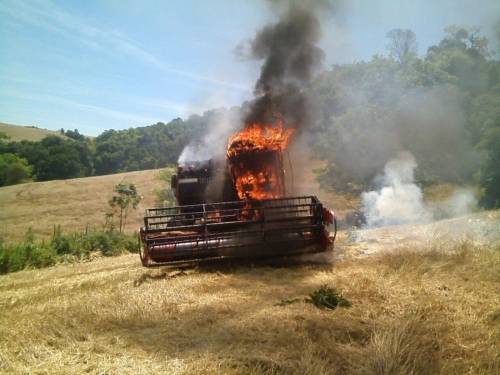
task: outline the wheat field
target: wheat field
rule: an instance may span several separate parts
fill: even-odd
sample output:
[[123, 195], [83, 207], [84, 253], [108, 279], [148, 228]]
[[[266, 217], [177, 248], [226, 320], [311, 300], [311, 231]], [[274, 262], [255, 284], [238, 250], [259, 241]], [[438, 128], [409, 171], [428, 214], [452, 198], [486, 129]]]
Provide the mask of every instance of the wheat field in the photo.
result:
[[[465, 241], [446, 248], [403, 248], [390, 253], [320, 264], [270, 265], [221, 265], [182, 269], [143, 269], [136, 255], [99, 259], [92, 262], [63, 265], [41, 270], [27, 270], [0, 277], [0, 371], [4, 373], [68, 374], [73, 373], [118, 374], [381, 374], [498, 374], [500, 370], [500, 248], [476, 247]], [[302, 300], [324, 283], [334, 287], [353, 303], [351, 307], [323, 310]], [[335, 252], [342, 252], [342, 243]]]

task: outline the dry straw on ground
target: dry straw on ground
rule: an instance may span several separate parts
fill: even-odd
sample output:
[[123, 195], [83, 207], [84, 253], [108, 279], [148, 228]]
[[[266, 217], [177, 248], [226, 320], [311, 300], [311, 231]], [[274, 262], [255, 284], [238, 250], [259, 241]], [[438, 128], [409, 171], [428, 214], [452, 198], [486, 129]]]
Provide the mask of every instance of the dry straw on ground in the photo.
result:
[[[103, 259], [88, 263], [62, 265], [40, 271], [25, 271], [0, 277], [0, 371], [7, 373], [114, 373], [145, 374], [154, 373], [249, 374], [497, 374], [500, 370], [500, 248], [475, 248], [466, 242], [449, 248], [404, 249], [388, 254], [347, 260], [327, 265], [304, 265], [288, 267], [263, 267], [237, 266], [180, 270], [164, 269], [144, 270], [135, 255]], [[324, 283], [333, 286], [352, 302], [352, 307], [323, 310], [301, 300]], [[300, 298], [300, 302], [280, 305], [281, 300]]]

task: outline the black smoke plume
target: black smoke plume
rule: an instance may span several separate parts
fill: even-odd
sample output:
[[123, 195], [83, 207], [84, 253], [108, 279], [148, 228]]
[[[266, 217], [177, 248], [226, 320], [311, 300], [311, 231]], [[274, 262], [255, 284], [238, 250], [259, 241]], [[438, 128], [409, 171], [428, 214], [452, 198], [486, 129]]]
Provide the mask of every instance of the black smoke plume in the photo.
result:
[[279, 118], [283, 119], [286, 124], [300, 129], [310, 123], [309, 103], [305, 91], [315, 71], [321, 64], [325, 54], [316, 44], [320, 38], [321, 32], [320, 23], [316, 14], [317, 7], [312, 7], [310, 2], [287, 2], [286, 10], [281, 9], [280, 19], [277, 23], [266, 26], [258, 32], [254, 39], [250, 42], [248, 56], [254, 59], [264, 60], [259, 77], [255, 86], [254, 93], [256, 98], [249, 104], [245, 118], [245, 124], [258, 123], [273, 123]]

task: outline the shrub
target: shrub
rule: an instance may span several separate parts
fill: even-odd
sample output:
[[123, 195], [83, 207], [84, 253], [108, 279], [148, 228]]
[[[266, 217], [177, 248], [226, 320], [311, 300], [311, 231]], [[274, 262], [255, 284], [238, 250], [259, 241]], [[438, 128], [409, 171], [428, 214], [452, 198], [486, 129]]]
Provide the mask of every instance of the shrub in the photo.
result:
[[134, 236], [123, 236], [123, 246], [125, 250], [131, 253], [137, 253], [138, 251], [138, 241], [136, 237]]
[[[112, 249], [113, 249], [112, 242], [109, 237], [111, 237], [105, 232], [96, 232], [92, 233], [85, 234], [83, 241], [87, 250], [91, 252], [96, 251], [100, 251], [104, 255], [111, 255]], [[109, 232], [112, 233], [114, 232]]]
[[136, 239], [132, 236], [128, 236], [115, 231], [88, 231], [81, 233], [62, 234], [60, 226], [55, 226], [51, 241], [48, 243], [37, 241], [30, 228], [26, 233], [23, 242], [15, 244], [6, 244], [0, 238], [0, 273], [16, 272], [28, 267], [40, 268], [50, 266], [64, 259], [68, 256], [72, 257], [81, 258], [87, 256], [92, 252], [99, 252], [105, 256], [111, 256], [123, 254], [125, 252], [136, 252], [138, 247]]
[[30, 250], [29, 258], [27, 264], [24, 266], [30, 266], [36, 268], [41, 268], [50, 266], [55, 264], [59, 261], [57, 251], [52, 247], [43, 243], [32, 246]]
[[51, 245], [53, 249], [55, 249], [56, 253], [61, 255], [62, 254], [77, 254], [79, 249], [78, 250], [78, 245], [74, 237], [75, 236], [65, 235], [62, 234], [60, 225], [56, 225], [58, 226], [54, 226], [54, 229], [51, 241]]
[[9, 259], [7, 254], [6, 249], [3, 244], [0, 244], [0, 274], [3, 274], [9, 272]]
[[0, 257], [2, 265], [2, 273], [13, 272], [18, 271], [22, 269], [26, 266], [27, 262], [27, 255], [25, 249], [22, 245], [13, 246], [3, 245], [1, 251], [1, 255]]
[[10, 245], [2, 245], [0, 248], [0, 273], [16, 272], [28, 267], [40, 268], [49, 266], [57, 263], [58, 259], [57, 252], [49, 245], [42, 243], [35, 244], [23, 243], [24, 244]]
[[82, 239], [82, 245], [88, 252], [97, 251], [101, 252], [103, 255], [108, 256], [119, 255], [126, 251], [131, 252], [137, 252], [137, 244], [133, 237], [125, 235], [115, 231], [103, 232], [105, 231], [99, 231], [97, 232], [91, 232], [84, 235]]
[[7, 153], [3, 154], [0, 154], [0, 186], [11, 185], [20, 183], [29, 180], [32, 172], [32, 168], [25, 159], [11, 153]]

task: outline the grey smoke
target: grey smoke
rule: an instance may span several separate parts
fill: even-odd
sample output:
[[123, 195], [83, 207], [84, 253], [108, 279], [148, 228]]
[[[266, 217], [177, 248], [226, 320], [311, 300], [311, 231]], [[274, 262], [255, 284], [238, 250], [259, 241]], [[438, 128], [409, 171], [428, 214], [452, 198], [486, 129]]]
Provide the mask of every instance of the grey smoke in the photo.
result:
[[341, 87], [347, 94], [338, 105], [349, 110], [331, 117], [328, 139], [333, 139], [330, 156], [333, 163], [349, 180], [361, 185], [369, 183], [384, 167], [389, 160], [399, 152], [406, 150], [419, 158], [419, 168], [416, 172], [422, 173], [429, 178], [436, 176], [445, 181], [457, 181], [464, 180], [476, 169], [480, 154], [471, 145], [467, 134], [466, 117], [463, 110], [463, 96], [452, 87], [445, 85], [436, 86], [431, 88], [406, 88], [395, 83], [386, 82], [384, 89], [384, 102], [378, 102], [360, 87], [348, 88]]

